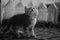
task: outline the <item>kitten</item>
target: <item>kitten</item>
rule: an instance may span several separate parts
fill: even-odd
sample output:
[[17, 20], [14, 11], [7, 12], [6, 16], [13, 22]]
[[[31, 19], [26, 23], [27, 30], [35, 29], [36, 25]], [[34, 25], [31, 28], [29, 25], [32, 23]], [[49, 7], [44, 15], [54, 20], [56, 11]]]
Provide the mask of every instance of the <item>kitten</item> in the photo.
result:
[[[8, 27], [9, 27], [14, 30], [14, 31], [19, 29], [22, 28], [23, 28], [24, 32], [27, 30], [28, 30], [35, 26], [37, 19], [38, 12], [36, 8], [31, 8], [33, 7], [27, 8], [25, 6], [25, 13], [23, 14], [17, 14], [13, 16], [10, 18], [8, 23], [7, 26]], [[17, 26], [18, 26], [18, 27], [17, 28]], [[10, 28], [8, 28], [8, 29], [9, 29]]]

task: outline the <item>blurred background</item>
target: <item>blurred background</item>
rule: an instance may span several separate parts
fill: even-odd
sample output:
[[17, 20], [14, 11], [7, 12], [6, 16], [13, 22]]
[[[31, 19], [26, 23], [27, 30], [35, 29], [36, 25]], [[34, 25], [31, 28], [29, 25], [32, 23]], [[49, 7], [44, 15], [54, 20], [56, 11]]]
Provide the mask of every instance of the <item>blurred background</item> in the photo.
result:
[[41, 21], [41, 20], [45, 21], [49, 21], [57, 23], [58, 22], [60, 22], [59, 14], [60, 16], [59, 11], [60, 13], [60, 0], [2, 0], [1, 5], [1, 20], [10, 18], [11, 17], [14, 15], [24, 13], [25, 11], [25, 7], [24, 9], [25, 6], [29, 7], [33, 6], [31, 7], [36, 7], [39, 13], [38, 18], [37, 20]]

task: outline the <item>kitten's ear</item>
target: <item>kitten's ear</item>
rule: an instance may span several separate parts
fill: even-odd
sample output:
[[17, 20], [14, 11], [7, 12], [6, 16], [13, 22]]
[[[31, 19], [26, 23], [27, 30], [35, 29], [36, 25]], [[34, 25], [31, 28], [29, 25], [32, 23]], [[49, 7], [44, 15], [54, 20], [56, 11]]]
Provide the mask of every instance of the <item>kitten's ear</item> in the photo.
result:
[[25, 13], [27, 16], [28, 12], [28, 9], [25, 5]]
[[28, 10], [28, 9], [25, 5], [25, 12], [29, 11]]
[[30, 8], [25, 7], [25, 14], [28, 15], [29, 15], [30, 9]]

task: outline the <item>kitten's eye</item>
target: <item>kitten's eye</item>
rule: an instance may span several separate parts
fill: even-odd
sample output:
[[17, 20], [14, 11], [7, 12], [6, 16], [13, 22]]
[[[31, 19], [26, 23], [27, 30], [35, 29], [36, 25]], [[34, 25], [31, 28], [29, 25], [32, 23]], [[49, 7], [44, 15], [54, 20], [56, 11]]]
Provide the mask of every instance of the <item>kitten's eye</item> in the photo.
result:
[[31, 12], [34, 11], [32, 8], [30, 10]]

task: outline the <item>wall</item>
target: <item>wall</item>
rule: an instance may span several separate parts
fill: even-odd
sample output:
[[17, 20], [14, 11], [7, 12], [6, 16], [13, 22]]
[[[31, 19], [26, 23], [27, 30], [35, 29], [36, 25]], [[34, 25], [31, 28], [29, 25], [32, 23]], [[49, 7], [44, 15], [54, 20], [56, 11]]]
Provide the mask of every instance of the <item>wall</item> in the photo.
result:
[[[15, 1], [16, 2], [13, 2], [9, 1], [9, 2], [4, 8], [4, 13], [2, 13], [3, 15], [2, 14], [3, 18], [9, 18], [16, 14], [18, 14], [25, 11], [24, 10], [22, 3], [21, 5], [18, 6], [20, 7], [15, 6], [19, 3]], [[15, 3], [16, 3], [16, 4], [15, 5]]]
[[57, 18], [56, 20], [59, 24], [60, 22], [60, 2], [58, 2], [54, 4], [58, 7]]
[[37, 5], [42, 2], [44, 3], [45, 1], [45, 3], [54, 2], [60, 2], [60, 0], [22, 0], [23, 4], [26, 5], [31, 1], [33, 1], [33, 4], [36, 5]]
[[48, 19], [47, 20], [48, 16], [48, 13], [47, 8], [42, 4], [44, 3], [41, 3], [38, 8], [39, 8], [38, 11], [39, 12], [38, 17], [38, 21], [47, 21]]

